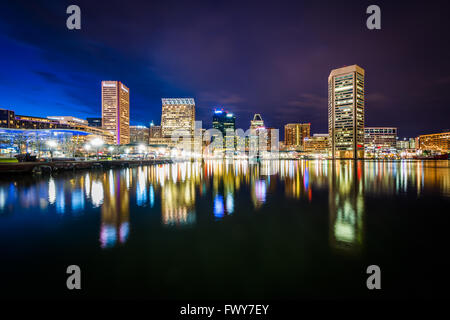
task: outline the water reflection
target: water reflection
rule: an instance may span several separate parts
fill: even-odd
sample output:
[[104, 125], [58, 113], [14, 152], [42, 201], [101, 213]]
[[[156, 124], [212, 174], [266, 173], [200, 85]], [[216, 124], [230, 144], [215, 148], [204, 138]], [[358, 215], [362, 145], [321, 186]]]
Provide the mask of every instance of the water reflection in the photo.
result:
[[[128, 180], [124, 176], [126, 177], [130, 169], [125, 169], [125, 171], [118, 171], [110, 170], [102, 174], [97, 181], [93, 181], [92, 186], [92, 195], [94, 192], [94, 185], [101, 184], [102, 188], [96, 187], [98, 193], [96, 196], [97, 199], [94, 204], [94, 200], [91, 202], [95, 205], [101, 201], [103, 204], [101, 207], [101, 219], [100, 242], [102, 248], [107, 248], [112, 247], [119, 243], [124, 243], [127, 241], [129, 232], [129, 217], [130, 213], [129, 202], [129, 193], [126, 186]], [[107, 189], [106, 193], [102, 192]]]
[[329, 176], [329, 194], [330, 244], [332, 248], [343, 251], [352, 252], [360, 252], [363, 242], [363, 228], [364, 206], [364, 168], [361, 162], [349, 162], [341, 164], [338, 160], [336, 165], [331, 167], [331, 172]]
[[[240, 213], [238, 199], [249, 201], [250, 205], [245, 204], [241, 208], [249, 213], [260, 210], [272, 199], [281, 196], [298, 202], [298, 207], [306, 208], [302, 202], [318, 203], [329, 216], [329, 226], [330, 246], [338, 251], [359, 252], [364, 246], [364, 217], [366, 196], [392, 197], [407, 194], [418, 196], [429, 194], [450, 197], [450, 176], [449, 161], [410, 161], [388, 162], [367, 161], [363, 162], [304, 160], [300, 161], [264, 161], [259, 164], [249, 164], [245, 161], [225, 161], [189, 162], [113, 170], [99, 170], [88, 172], [61, 173], [50, 176], [42, 175], [7, 178], [0, 177], [0, 217], [41, 213], [52, 214], [60, 218], [99, 213], [101, 219], [98, 239], [102, 248], [110, 248], [126, 242], [132, 229], [130, 225], [130, 214], [145, 214], [158, 215], [163, 227], [189, 227], [199, 223], [198, 215], [206, 210], [210, 218], [218, 222]], [[328, 203], [316, 201], [321, 193], [328, 194]]]

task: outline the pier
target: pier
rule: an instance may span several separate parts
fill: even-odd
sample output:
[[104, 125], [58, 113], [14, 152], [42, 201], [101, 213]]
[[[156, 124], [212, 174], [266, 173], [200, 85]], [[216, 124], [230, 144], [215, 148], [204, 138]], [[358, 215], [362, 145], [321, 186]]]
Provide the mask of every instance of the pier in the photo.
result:
[[71, 170], [94, 169], [126, 168], [144, 165], [154, 165], [172, 163], [172, 160], [168, 159], [147, 159], [143, 160], [110, 160], [88, 161], [57, 161], [35, 162], [4, 163], [0, 163], [0, 174], [17, 173], [45, 173]]

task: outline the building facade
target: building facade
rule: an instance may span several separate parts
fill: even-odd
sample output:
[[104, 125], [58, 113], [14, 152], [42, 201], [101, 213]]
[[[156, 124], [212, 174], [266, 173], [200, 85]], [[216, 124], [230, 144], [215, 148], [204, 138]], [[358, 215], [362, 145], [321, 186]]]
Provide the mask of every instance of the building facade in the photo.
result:
[[284, 128], [284, 145], [289, 149], [296, 149], [303, 150], [304, 146], [304, 139], [310, 137], [310, 123], [303, 123], [305, 124], [297, 123], [293, 123], [289, 124], [286, 124]]
[[152, 123], [150, 124], [149, 133], [149, 138], [161, 138], [162, 136], [161, 126], [157, 125], [155, 125]]
[[264, 122], [261, 115], [256, 113], [251, 121], [250, 129], [258, 129], [264, 127]]
[[329, 144], [329, 135], [327, 134], [315, 134], [311, 137], [308, 137], [304, 139], [304, 151], [309, 153], [316, 154], [328, 154]]
[[364, 138], [365, 148], [366, 152], [386, 151], [396, 149], [397, 143], [397, 128], [393, 127], [365, 127], [364, 132], [365, 140]]
[[415, 150], [416, 148], [416, 139], [414, 138], [408, 138], [410, 139], [405, 138], [402, 140], [397, 140], [396, 145], [397, 150]]
[[450, 153], [450, 131], [446, 132], [438, 133], [434, 134], [420, 135], [418, 138], [418, 145], [420, 150], [425, 151], [429, 151], [443, 153]]
[[175, 131], [180, 134], [191, 136], [195, 135], [194, 134], [195, 126], [195, 103], [194, 99], [190, 98], [163, 98], [162, 101], [161, 130], [162, 137], [171, 137]]
[[129, 126], [130, 114], [129, 89], [124, 84], [119, 81], [102, 81], [102, 127], [105, 129], [110, 131], [115, 137], [115, 144], [128, 144], [130, 141], [130, 130]]
[[0, 127], [5, 128], [11, 128], [15, 127], [15, 115], [14, 111], [5, 109], [0, 109]]
[[89, 126], [94, 127], [102, 127], [102, 120], [101, 116], [100, 118], [94, 117], [96, 118], [90, 117], [92, 118], [86, 118], [87, 121]]
[[88, 125], [88, 121], [83, 119], [78, 118], [71, 116], [47, 116], [47, 119], [56, 120], [60, 122], [61, 123], [63, 123], [71, 125], [77, 125], [79, 124], [84, 125]]
[[352, 65], [337, 69], [332, 70], [328, 79], [328, 120], [330, 151], [331, 158], [351, 158], [356, 159], [364, 157], [364, 128], [365, 86], [364, 82], [365, 76], [365, 70], [356, 65]]
[[[114, 136], [108, 131], [101, 128], [92, 127], [88, 126], [84, 120], [69, 116], [61, 117], [56, 116], [47, 118], [22, 115], [16, 115], [14, 111], [10, 110], [2, 110], [0, 112], [0, 127], [5, 128], [20, 130], [21, 134], [32, 136], [36, 136], [38, 132], [38, 136], [45, 136], [42, 132], [45, 130], [58, 130], [54, 132], [62, 132], [64, 133], [68, 131], [74, 136], [81, 135], [79, 136], [100, 137], [105, 143], [110, 144], [114, 143]], [[40, 130], [42, 131], [28, 132], [25, 130]], [[10, 134], [17, 134], [18, 131], [10, 131]], [[7, 118], [7, 122], [3, 121]], [[77, 133], [82, 132], [82, 135]]]
[[149, 128], [144, 126], [130, 126], [130, 143], [141, 143], [148, 144], [149, 140]]
[[213, 120], [212, 124], [213, 128], [221, 132], [223, 141], [223, 148], [227, 150], [234, 150], [236, 146], [235, 126], [235, 122], [236, 118], [234, 114], [223, 110], [224, 109], [216, 109], [213, 114]]

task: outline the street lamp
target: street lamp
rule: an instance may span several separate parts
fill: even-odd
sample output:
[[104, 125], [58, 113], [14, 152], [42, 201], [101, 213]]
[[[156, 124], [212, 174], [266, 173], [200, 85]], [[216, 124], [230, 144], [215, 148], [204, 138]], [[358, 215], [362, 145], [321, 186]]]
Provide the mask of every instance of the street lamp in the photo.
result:
[[93, 146], [96, 148], [97, 162], [99, 159], [98, 155], [99, 149], [103, 144], [103, 140], [99, 138], [96, 138], [91, 141], [92, 146]]
[[51, 140], [47, 141], [47, 144], [50, 150], [51, 158], [52, 162], [53, 160], [53, 147], [54, 149], [57, 145], [57, 142], [54, 140]]
[[111, 155], [111, 159], [113, 160], [113, 155], [114, 147], [113, 146], [109, 146], [108, 148], [108, 152], [109, 151]]

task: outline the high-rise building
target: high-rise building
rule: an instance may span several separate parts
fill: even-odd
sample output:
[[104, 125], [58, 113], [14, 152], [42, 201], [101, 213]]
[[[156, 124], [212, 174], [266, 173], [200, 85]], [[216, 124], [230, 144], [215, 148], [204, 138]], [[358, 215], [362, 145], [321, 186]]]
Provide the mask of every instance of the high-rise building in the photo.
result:
[[102, 127], [102, 118], [94, 117], [96, 118], [92, 117], [90, 118], [86, 118], [87, 121], [89, 126], [94, 127]]
[[230, 150], [234, 149], [236, 145], [235, 128], [235, 120], [236, 118], [233, 113], [229, 113], [221, 109], [215, 109], [213, 116], [213, 128], [218, 130], [221, 132], [223, 140], [223, 146], [226, 150]]
[[124, 84], [119, 81], [102, 81], [102, 127], [115, 135], [115, 144], [128, 144], [130, 141], [130, 131], [129, 124], [130, 116], [129, 89]]
[[303, 149], [304, 145], [304, 139], [310, 137], [310, 123], [291, 123], [285, 125], [284, 130], [284, 143], [287, 148], [296, 149]]
[[195, 127], [195, 104], [194, 99], [190, 98], [162, 98], [162, 105], [161, 128], [163, 138], [164, 137], [171, 137], [174, 132], [176, 131], [181, 134], [182, 133], [186, 135], [193, 136]]
[[365, 70], [356, 65], [352, 65], [332, 70], [328, 79], [328, 123], [329, 131], [330, 151], [332, 158], [351, 158], [355, 159], [364, 157], [364, 106], [365, 102], [364, 97], [364, 84]]

